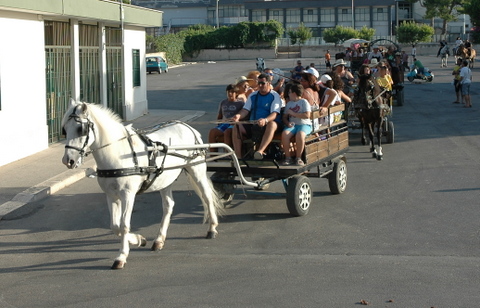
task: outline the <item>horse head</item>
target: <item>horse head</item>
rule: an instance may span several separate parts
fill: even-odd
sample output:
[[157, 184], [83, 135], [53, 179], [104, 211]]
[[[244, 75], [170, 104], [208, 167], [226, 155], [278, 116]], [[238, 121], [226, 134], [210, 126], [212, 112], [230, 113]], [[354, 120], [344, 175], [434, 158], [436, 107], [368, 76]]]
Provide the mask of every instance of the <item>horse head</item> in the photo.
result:
[[64, 116], [62, 122], [63, 131], [66, 136], [65, 152], [62, 161], [69, 169], [73, 169], [79, 167], [83, 162], [84, 157], [90, 153], [87, 150], [94, 141], [95, 137], [94, 130], [94, 125], [88, 115], [88, 104], [84, 103], [77, 103], [73, 100], [70, 100], [71, 105]]

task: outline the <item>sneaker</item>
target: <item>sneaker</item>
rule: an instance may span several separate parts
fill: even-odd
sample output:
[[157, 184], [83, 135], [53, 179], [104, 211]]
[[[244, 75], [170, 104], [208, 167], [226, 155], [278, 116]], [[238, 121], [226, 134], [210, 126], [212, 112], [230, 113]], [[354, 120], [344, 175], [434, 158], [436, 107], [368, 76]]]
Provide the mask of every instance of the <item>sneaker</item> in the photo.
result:
[[296, 161], [296, 165], [302, 166], [305, 165], [303, 161], [301, 160], [303, 159], [298, 158]]
[[283, 162], [282, 164], [285, 165], [291, 165], [293, 163], [292, 158], [288, 157], [290, 158], [286, 158]]
[[254, 156], [254, 159], [257, 160], [262, 160], [263, 158], [263, 154], [261, 152], [257, 151], [256, 151], [253, 156]]

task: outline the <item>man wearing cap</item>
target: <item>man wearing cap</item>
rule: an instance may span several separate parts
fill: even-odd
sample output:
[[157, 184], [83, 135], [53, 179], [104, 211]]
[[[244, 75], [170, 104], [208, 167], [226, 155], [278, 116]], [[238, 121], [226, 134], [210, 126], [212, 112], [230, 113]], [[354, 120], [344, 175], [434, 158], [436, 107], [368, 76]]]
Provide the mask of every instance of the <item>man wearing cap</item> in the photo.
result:
[[373, 58], [376, 58], [378, 62], [377, 63], [381, 61], [383, 58], [383, 56], [379, 49], [378, 45], [373, 45], [373, 51], [368, 54], [368, 60], [370, 64]]
[[[276, 120], [280, 112], [282, 106], [282, 102], [279, 94], [271, 89], [270, 82], [270, 76], [265, 74], [260, 74], [258, 77], [259, 90], [252, 93], [248, 98], [242, 110], [231, 118], [233, 121], [237, 122], [242, 119], [246, 119], [248, 115], [250, 115], [249, 119], [256, 121], [258, 126], [263, 130], [263, 135], [261, 141], [254, 154], [254, 159], [263, 159], [264, 152], [272, 140], [275, 132], [278, 127]], [[238, 125], [238, 124], [234, 126], [233, 133], [233, 142], [235, 153], [238, 158], [242, 158], [242, 136], [252, 136], [252, 124]]]
[[300, 80], [301, 76], [301, 74], [305, 69], [302, 65], [302, 63], [299, 59], [297, 62], [297, 66], [293, 68], [294, 69], [290, 71], [292, 74], [292, 78], [296, 80]]

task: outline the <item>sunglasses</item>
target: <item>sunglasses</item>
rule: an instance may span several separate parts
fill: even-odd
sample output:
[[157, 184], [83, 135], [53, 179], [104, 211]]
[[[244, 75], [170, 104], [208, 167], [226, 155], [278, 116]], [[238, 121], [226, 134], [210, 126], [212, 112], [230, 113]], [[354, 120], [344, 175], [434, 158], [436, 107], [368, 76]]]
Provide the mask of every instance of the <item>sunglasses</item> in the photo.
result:
[[263, 81], [259, 81], [258, 84], [260, 85], [264, 85], [267, 83]]
[[384, 66], [381, 66], [378, 68], [382, 69], [386, 69], [388, 67]]

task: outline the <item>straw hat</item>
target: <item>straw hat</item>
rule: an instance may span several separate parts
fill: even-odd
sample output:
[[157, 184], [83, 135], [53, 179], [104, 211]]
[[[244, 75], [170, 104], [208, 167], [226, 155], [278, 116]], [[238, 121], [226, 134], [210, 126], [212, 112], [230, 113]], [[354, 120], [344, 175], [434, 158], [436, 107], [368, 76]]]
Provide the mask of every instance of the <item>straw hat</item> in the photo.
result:
[[372, 58], [369, 65], [370, 68], [376, 67], [379, 63], [377, 59], [376, 58]]
[[337, 66], [341, 65], [346, 66], [346, 62], [342, 59], [338, 59], [338, 61], [337, 59], [333, 65], [333, 69], [334, 68]]
[[236, 79], [236, 84], [241, 83], [239, 82], [250, 81], [254, 79], [250, 79], [245, 76], [240, 76], [240, 77]]

